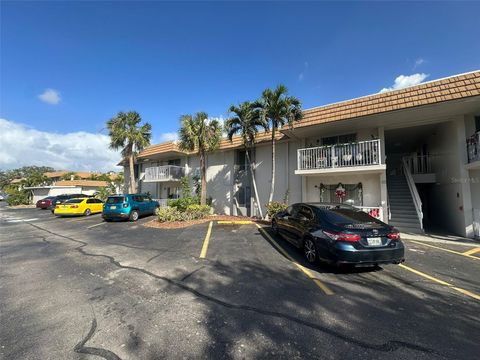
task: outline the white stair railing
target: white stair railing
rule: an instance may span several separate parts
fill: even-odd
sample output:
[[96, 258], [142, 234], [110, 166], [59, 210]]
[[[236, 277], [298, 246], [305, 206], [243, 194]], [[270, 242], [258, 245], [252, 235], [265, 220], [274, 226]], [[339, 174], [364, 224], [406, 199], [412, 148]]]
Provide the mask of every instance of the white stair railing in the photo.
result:
[[419, 221], [421, 229], [423, 230], [423, 218], [422, 203], [417, 189], [408, 164], [405, 158], [402, 159], [403, 171], [406, 179], [414, 204]]

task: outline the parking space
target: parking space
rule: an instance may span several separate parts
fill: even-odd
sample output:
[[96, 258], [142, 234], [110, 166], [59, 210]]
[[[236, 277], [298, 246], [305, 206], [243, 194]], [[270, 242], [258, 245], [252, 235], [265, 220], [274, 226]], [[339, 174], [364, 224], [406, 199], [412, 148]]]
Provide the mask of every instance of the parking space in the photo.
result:
[[[90, 345], [111, 351], [120, 358], [190, 357], [267, 358], [402, 358], [406, 359], [475, 358], [478, 348], [480, 298], [476, 298], [480, 292], [478, 252], [464, 253], [476, 249], [475, 244], [421, 243], [407, 240], [406, 266], [393, 265], [340, 271], [320, 264], [310, 265], [303, 259], [302, 252], [271, 232], [268, 226], [247, 222], [209, 222], [181, 229], [157, 229], [142, 226], [153, 217], [142, 218], [137, 222], [105, 222], [97, 215], [84, 218], [55, 218], [48, 212], [33, 209], [9, 211], [2, 209], [0, 215], [3, 271], [4, 313], [13, 314], [6, 323], [15, 321], [28, 327], [30, 320], [19, 315], [18, 304], [12, 294], [23, 294], [24, 302], [37, 301], [40, 308], [29, 316], [40, 324], [59, 316], [67, 323], [77, 325], [66, 329], [64, 358], [75, 358], [75, 345], [88, 333], [88, 312], [77, 310], [91, 308], [96, 317], [97, 328], [89, 341]], [[55, 289], [60, 298], [50, 298], [61, 315], [45, 308], [47, 299], [39, 298], [37, 286], [27, 294], [23, 290], [29, 278], [34, 278], [38, 286]], [[6, 334], [7, 354], [20, 354], [13, 332]], [[64, 299], [72, 291], [81, 299], [76, 309], [70, 308]], [[38, 336], [45, 340], [56, 331], [46, 326]], [[26, 338], [24, 347], [31, 345]]]

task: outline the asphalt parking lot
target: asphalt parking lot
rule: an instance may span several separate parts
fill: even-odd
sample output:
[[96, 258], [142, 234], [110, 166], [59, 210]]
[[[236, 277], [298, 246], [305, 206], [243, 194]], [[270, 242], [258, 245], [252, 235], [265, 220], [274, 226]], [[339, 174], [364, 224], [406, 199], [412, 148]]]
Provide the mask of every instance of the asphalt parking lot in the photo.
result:
[[393, 359], [477, 359], [480, 348], [480, 243], [462, 243], [406, 241], [406, 264], [339, 272], [321, 265], [306, 265], [300, 253], [286, 242], [272, 235], [268, 228], [251, 223], [207, 223], [183, 229], [161, 230], [142, 226], [152, 217], [135, 222], [103, 222], [99, 215], [76, 218], [55, 218], [49, 212], [35, 209], [10, 210], [2, 207], [0, 211], [1, 276], [0, 287], [1, 332], [0, 355], [6, 359], [91, 359], [232, 358]]

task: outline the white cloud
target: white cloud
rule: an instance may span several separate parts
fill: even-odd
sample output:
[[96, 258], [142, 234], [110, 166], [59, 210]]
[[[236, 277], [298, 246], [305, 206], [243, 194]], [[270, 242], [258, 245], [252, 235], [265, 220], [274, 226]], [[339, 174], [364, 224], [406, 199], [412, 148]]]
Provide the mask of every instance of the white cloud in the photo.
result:
[[417, 74], [407, 75], [401, 75], [396, 78], [393, 85], [391, 87], [380, 89], [380, 93], [388, 92], [389, 91], [401, 89], [417, 85], [421, 83], [429, 76], [428, 74], [420, 73], [415, 73]]
[[298, 80], [299, 82], [303, 81], [303, 80], [305, 77], [307, 71], [309, 67], [309, 63], [305, 61], [304, 64], [303, 70], [302, 71], [298, 76]]
[[120, 153], [109, 149], [109, 137], [103, 134], [83, 132], [75, 132], [63, 134], [40, 131], [19, 123], [4, 119], [0, 119], [0, 161], [0, 169], [10, 169], [28, 165], [49, 166], [58, 169], [85, 171], [103, 171], [120, 170], [116, 165], [121, 159]]
[[178, 139], [178, 133], [176, 132], [169, 132], [165, 133], [162, 133], [159, 138], [160, 138], [160, 142], [163, 142], [174, 141]]
[[61, 100], [60, 92], [56, 90], [49, 88], [47, 88], [42, 94], [38, 95], [38, 98], [42, 101], [48, 104], [54, 105], [58, 104]]
[[414, 70], [418, 67], [426, 62], [425, 59], [421, 58], [417, 58], [415, 61], [413, 69]]

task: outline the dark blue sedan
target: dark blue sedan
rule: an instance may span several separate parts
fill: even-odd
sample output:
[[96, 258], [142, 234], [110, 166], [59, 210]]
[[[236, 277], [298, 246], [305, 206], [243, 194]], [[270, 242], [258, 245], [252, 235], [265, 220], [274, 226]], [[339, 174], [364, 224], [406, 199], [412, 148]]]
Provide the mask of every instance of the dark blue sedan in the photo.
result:
[[360, 210], [347, 205], [316, 203], [299, 203], [290, 206], [284, 211], [277, 213], [272, 220], [272, 229], [294, 245], [302, 249], [308, 262], [313, 263], [318, 260], [336, 265], [349, 264], [359, 266], [365, 265], [398, 264], [404, 261], [404, 246], [400, 239], [400, 233], [394, 228]]

